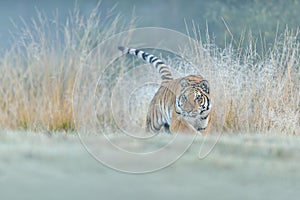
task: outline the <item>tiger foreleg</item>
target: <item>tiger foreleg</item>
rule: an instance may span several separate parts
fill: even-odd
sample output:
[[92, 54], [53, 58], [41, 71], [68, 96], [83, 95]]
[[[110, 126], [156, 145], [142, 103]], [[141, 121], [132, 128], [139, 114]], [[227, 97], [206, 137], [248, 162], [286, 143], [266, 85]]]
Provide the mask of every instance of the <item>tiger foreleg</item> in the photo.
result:
[[170, 132], [173, 133], [181, 133], [194, 134], [198, 134], [197, 130], [193, 127], [185, 120], [182, 118], [177, 118], [179, 119], [172, 120], [170, 124]]

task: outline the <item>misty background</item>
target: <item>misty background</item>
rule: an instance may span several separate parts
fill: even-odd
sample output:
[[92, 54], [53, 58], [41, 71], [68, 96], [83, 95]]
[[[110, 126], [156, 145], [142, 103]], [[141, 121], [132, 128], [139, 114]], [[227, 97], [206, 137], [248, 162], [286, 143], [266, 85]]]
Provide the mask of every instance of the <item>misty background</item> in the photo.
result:
[[[246, 37], [250, 33], [264, 39], [266, 46], [271, 44], [274, 40], [277, 30], [280, 34], [287, 26], [291, 29], [295, 30], [299, 27], [300, 21], [300, 0], [273, 0], [269, 1], [249, 0], [214, 0], [210, 1], [204, 0], [166, 0], [162, 1], [158, 0], [125, 0], [121, 1], [115, 0], [103, 0], [101, 3], [101, 10], [103, 17], [111, 12], [113, 16], [119, 14], [124, 22], [130, 21], [132, 17], [136, 18], [136, 27], [152, 26], [168, 28], [182, 32], [187, 34], [187, 26], [190, 31], [193, 22], [199, 27], [202, 37], [205, 37], [207, 25], [209, 34], [216, 44], [220, 45], [221, 47], [233, 37], [238, 40], [243, 33]], [[18, 28], [22, 27], [22, 20], [29, 22], [32, 18], [37, 19], [37, 10], [42, 12], [51, 19], [57, 13], [59, 17], [59, 22], [64, 24], [69, 14], [74, 8], [75, 4], [77, 4], [82, 15], [88, 15], [93, 8], [97, 5], [98, 0], [63, 0], [65, 1], [57, 0], [48, 1], [40, 0], [0, 0], [0, 46], [1, 52], [7, 50], [13, 42], [13, 34], [17, 31], [16, 27]]]

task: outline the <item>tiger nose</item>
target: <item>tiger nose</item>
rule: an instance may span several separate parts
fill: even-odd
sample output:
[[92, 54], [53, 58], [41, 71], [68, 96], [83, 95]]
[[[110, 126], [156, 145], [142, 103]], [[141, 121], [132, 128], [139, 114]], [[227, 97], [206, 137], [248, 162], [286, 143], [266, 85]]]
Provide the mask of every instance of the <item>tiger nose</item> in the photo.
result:
[[193, 111], [194, 110], [194, 106], [193, 103], [189, 102], [186, 106], [186, 110], [189, 112]]

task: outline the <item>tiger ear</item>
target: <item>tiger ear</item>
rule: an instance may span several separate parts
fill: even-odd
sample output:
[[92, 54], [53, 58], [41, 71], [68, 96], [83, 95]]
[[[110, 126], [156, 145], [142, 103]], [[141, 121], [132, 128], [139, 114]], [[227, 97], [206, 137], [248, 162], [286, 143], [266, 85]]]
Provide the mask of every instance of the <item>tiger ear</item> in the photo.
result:
[[199, 85], [202, 90], [208, 94], [210, 93], [210, 89], [209, 84], [207, 80], [202, 80], [204, 81], [201, 81]]
[[183, 78], [180, 82], [181, 86], [183, 87], [187, 87], [188, 85], [188, 80], [185, 79], [187, 78]]

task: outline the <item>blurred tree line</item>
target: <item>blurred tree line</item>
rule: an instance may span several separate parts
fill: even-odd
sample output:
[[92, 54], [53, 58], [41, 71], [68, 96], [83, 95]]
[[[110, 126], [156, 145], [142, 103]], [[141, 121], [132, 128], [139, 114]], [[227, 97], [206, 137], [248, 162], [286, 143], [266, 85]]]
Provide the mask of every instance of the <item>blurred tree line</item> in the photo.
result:
[[[217, 43], [224, 42], [222, 39], [222, 34], [224, 34], [224, 23], [221, 19], [223, 18], [234, 37], [239, 37], [243, 33], [247, 34], [250, 30], [255, 37], [263, 37], [267, 43], [273, 43], [276, 33], [280, 34], [287, 28], [298, 30], [300, 23], [300, 0], [271, 0], [267, 1], [259, 0], [216, 0], [209, 3], [206, 1], [206, 8], [204, 13], [204, 17], [207, 21], [215, 36], [221, 39]], [[205, 4], [205, 1], [200, 0]]]
[[296, 30], [299, 26], [300, 22], [300, 0], [163, 0], [128, 0], [124, 1], [112, 0], [104, 0], [103, 3], [112, 5], [117, 4], [117, 11], [129, 17], [133, 15], [137, 17], [138, 26], [160, 26], [173, 29], [184, 32], [186, 31], [185, 20], [190, 28], [192, 21], [199, 26], [203, 38], [208, 25], [209, 34], [214, 37], [217, 44], [221, 46], [225, 45], [225, 37], [230, 40], [231, 36], [237, 40], [243, 33], [246, 37], [250, 31], [253, 37], [260, 37], [264, 39], [266, 44], [273, 43], [276, 33], [282, 33], [286, 27]]

